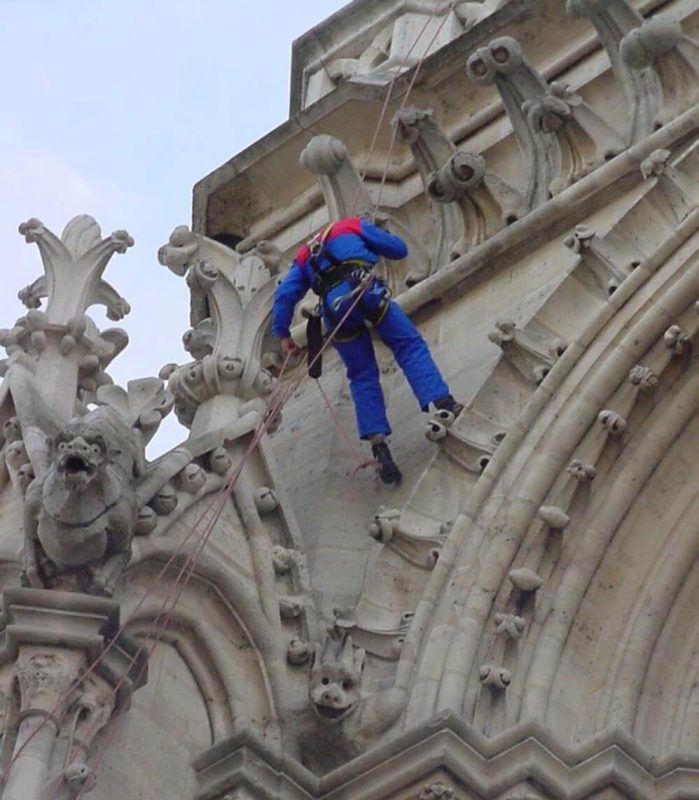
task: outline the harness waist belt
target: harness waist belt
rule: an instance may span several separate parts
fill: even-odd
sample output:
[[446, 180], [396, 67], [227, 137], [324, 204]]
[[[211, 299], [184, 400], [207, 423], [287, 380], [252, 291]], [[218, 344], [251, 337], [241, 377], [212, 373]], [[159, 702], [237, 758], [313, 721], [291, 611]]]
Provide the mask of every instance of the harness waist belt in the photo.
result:
[[322, 298], [336, 286], [359, 272], [366, 272], [370, 270], [373, 265], [370, 262], [357, 259], [338, 262], [323, 272], [317, 272], [313, 284], [313, 291]]

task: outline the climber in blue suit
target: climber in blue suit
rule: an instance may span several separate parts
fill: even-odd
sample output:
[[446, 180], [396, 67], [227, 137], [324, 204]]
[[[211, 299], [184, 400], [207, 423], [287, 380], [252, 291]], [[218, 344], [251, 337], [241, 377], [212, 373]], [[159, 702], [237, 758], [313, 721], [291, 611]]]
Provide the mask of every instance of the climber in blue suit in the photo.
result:
[[[431, 402], [437, 409], [451, 412], [455, 417], [463, 407], [454, 400], [431, 355], [425, 340], [402, 309], [390, 299], [390, 293], [384, 282], [370, 273], [380, 255], [395, 261], [404, 258], [408, 251], [404, 241], [363, 217], [349, 217], [328, 225], [298, 251], [289, 271], [276, 290], [273, 309], [273, 332], [280, 340], [284, 353], [296, 355], [301, 351], [291, 337], [290, 327], [296, 305], [311, 288], [319, 296], [321, 312], [327, 331], [335, 330], [333, 343], [345, 365], [353, 399], [360, 439], [370, 440], [383, 482], [397, 484], [401, 479], [401, 473], [393, 461], [385, 439], [391, 432], [380, 382], [380, 374], [366, 320], [370, 321], [381, 339], [392, 351], [423, 411], [427, 411]], [[352, 307], [361, 292], [361, 300]]]

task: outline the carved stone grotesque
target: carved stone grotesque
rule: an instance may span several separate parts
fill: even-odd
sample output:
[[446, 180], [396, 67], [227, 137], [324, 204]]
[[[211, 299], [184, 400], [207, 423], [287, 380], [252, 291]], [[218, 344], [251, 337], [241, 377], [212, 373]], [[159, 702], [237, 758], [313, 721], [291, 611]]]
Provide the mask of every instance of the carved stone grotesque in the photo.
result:
[[324, 772], [336, 767], [364, 751], [374, 740], [397, 720], [405, 704], [406, 692], [395, 687], [368, 694], [362, 692], [362, 673], [366, 651], [353, 648], [352, 639], [348, 636], [342, 642], [329, 638], [323, 647], [317, 644], [309, 682], [309, 697], [313, 722], [307, 725], [302, 738], [302, 757], [313, 770]]
[[50, 468], [28, 486], [25, 498], [24, 519], [25, 547], [24, 582], [35, 588], [74, 587], [90, 593], [112, 595], [114, 583], [128, 562], [137, 514], [137, 503], [132, 481], [142, 468], [139, 449], [132, 432], [111, 409], [101, 407], [69, 423], [57, 436], [52, 444]]
[[362, 673], [365, 655], [364, 650], [353, 648], [351, 637], [347, 637], [339, 654], [332, 652], [333, 641], [329, 640], [330, 649], [327, 645], [324, 652], [319, 645], [316, 649], [316, 656], [311, 673], [309, 691], [312, 709], [319, 719], [337, 724], [357, 709], [361, 698], [360, 691]]

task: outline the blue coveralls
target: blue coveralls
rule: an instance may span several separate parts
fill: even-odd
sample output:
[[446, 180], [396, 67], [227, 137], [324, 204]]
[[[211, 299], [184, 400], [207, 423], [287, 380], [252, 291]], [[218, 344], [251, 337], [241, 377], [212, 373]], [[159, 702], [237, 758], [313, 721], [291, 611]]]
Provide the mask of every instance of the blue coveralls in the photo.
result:
[[[388, 290], [380, 279], [373, 277], [361, 299], [338, 330], [333, 342], [345, 365], [353, 399], [360, 438], [366, 439], [375, 434], [390, 435], [391, 429], [386, 414], [385, 403], [380, 383], [380, 375], [370, 334], [365, 325], [365, 320], [371, 320], [381, 340], [388, 346], [405, 375], [422, 410], [426, 411], [430, 403], [449, 395], [449, 389], [433, 360], [426, 342], [409, 318], [397, 304], [388, 299]], [[300, 248], [289, 271], [276, 290], [273, 309], [273, 334], [281, 339], [290, 336], [290, 325], [296, 305], [310, 289], [318, 290], [318, 273], [327, 273], [326, 280], [338, 266], [349, 261], [363, 262], [371, 268], [381, 255], [396, 261], [407, 256], [407, 246], [401, 238], [384, 230], [362, 217], [349, 217], [336, 222], [326, 231], [319, 251], [313, 256], [307, 244]], [[322, 299], [323, 319], [328, 330], [334, 329], [357, 298], [352, 292], [359, 281], [348, 276], [331, 288]]]

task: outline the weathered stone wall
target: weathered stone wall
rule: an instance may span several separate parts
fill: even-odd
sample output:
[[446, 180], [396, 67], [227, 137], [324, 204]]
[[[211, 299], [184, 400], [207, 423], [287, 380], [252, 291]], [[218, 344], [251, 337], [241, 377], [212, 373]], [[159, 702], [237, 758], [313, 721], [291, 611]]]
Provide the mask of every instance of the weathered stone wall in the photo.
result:
[[[699, 796], [696, 720], [696, 340], [699, 287], [699, 11], [691, 0], [488, 0], [482, 3], [359, 0], [294, 44], [291, 119], [195, 186], [193, 228], [177, 227], [159, 253], [160, 262], [188, 282], [192, 300], [185, 346], [192, 360], [120, 389], [106, 370], [128, 339], [121, 330], [98, 331], [85, 311], [100, 302], [119, 320], [129, 307], [101, 277], [110, 255], [133, 244], [123, 230], [103, 240], [94, 219], [77, 217], [58, 238], [33, 219], [19, 228], [41, 251], [47, 273], [21, 292], [29, 313], [1, 336], [8, 353], [0, 395], [0, 567], [4, 591], [0, 671], [3, 712], [3, 800], [52, 800], [93, 796], [225, 800], [350, 800], [679, 798]], [[403, 308], [413, 316], [465, 411], [454, 421], [423, 416], [389, 353], [377, 345], [402, 486], [390, 489], [360, 464], [367, 447], [355, 442], [353, 409], [340, 362], [328, 353], [321, 383], [334, 412], [300, 366], [280, 377], [281, 357], [268, 325], [274, 287], [297, 247], [330, 218], [370, 209], [411, 245], [407, 263], [380, 265]], [[143, 449], [172, 408], [186, 429], [181, 446], [150, 464]]]

